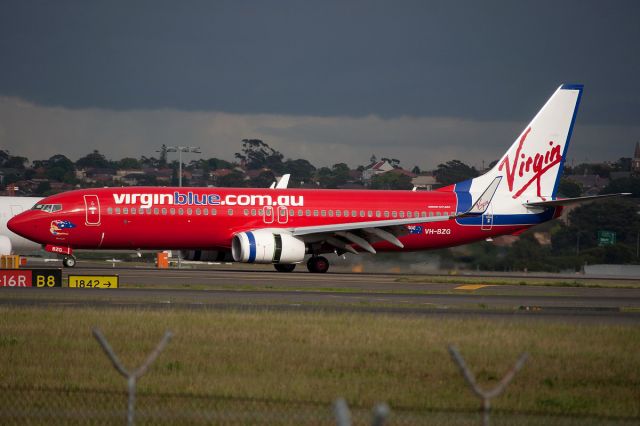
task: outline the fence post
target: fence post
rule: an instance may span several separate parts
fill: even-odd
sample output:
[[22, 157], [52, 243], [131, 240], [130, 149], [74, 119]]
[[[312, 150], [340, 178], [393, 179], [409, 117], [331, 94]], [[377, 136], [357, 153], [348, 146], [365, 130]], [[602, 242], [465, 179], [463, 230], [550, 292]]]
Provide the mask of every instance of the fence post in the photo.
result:
[[103, 334], [98, 328], [93, 328], [92, 332], [106, 354], [110, 359], [115, 369], [127, 379], [128, 391], [127, 425], [133, 426], [134, 420], [136, 393], [136, 388], [137, 380], [144, 375], [150, 366], [164, 349], [173, 335], [170, 331], [166, 331], [164, 336], [157, 346], [150, 354], [144, 363], [137, 369], [133, 371], [127, 370], [120, 361]]
[[490, 417], [491, 399], [501, 394], [516, 374], [524, 365], [528, 357], [528, 353], [523, 352], [515, 364], [500, 381], [497, 386], [489, 390], [483, 390], [477, 385], [475, 377], [471, 371], [469, 370], [456, 346], [450, 344], [448, 348], [453, 360], [458, 366], [464, 378], [474, 393], [482, 400], [483, 418], [483, 425], [488, 426]]
[[[351, 426], [351, 420], [350, 411], [344, 398], [339, 398], [333, 404], [336, 421], [337, 426]], [[383, 426], [390, 412], [389, 406], [383, 402], [374, 407], [373, 414], [372, 426]]]

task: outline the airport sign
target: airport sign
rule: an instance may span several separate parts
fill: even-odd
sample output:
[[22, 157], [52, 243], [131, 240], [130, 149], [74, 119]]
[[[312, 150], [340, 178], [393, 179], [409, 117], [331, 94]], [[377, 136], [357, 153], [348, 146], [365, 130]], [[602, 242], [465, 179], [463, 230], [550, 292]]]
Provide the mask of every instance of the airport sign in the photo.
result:
[[62, 273], [60, 269], [12, 269], [8, 270], [0, 270], [0, 287], [28, 287], [45, 288], [62, 287]]
[[119, 284], [119, 275], [68, 275], [68, 288], [118, 288]]

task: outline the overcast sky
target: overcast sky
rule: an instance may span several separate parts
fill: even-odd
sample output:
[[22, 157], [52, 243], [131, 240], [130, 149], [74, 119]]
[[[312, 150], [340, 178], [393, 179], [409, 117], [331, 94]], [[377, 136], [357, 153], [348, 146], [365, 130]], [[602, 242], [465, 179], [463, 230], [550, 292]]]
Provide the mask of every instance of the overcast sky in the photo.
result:
[[201, 146], [204, 157], [234, 158], [243, 138], [260, 138], [290, 158], [305, 158], [319, 166], [344, 161], [353, 166], [366, 163], [371, 154], [399, 158], [405, 167], [433, 168], [440, 162], [456, 158], [477, 166], [498, 159], [556, 88], [563, 82], [585, 83], [585, 91], [568, 159], [579, 162], [631, 156], [640, 131], [640, 1], [627, 1], [337, 1], [45, 1], [0, 1], [0, 149], [9, 149], [12, 154], [41, 160], [59, 152], [75, 160], [96, 148], [111, 158], [153, 156], [161, 144]]

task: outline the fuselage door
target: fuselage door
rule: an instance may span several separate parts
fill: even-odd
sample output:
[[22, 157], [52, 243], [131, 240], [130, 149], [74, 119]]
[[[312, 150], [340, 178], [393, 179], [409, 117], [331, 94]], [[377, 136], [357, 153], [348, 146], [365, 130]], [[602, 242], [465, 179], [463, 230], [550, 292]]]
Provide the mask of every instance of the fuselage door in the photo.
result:
[[282, 224], [286, 224], [288, 221], [288, 208], [285, 206], [279, 206], [278, 209], [278, 223]]
[[271, 206], [264, 206], [264, 212], [263, 219], [264, 223], [269, 224], [273, 223], [274, 221], [274, 214], [273, 207]]
[[95, 195], [84, 195], [85, 206], [86, 212], [86, 219], [85, 224], [88, 226], [99, 226], [101, 218], [100, 213], [100, 206], [98, 197]]
[[481, 217], [482, 218], [482, 222], [481, 229], [487, 231], [492, 229], [494, 218], [492, 205], [489, 205], [489, 206], [485, 212]]

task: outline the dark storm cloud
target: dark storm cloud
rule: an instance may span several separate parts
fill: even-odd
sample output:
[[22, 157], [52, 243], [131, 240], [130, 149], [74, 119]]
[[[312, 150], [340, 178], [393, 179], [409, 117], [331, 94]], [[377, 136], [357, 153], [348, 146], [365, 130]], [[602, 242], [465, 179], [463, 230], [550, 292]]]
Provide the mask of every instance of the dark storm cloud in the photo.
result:
[[[260, 113], [317, 116], [439, 116], [486, 120], [524, 120], [563, 82], [580, 82], [587, 85], [580, 118], [583, 123], [637, 125], [640, 114], [640, 57], [637, 44], [640, 39], [640, 2], [544, 1], [521, 2], [503, 1], [434, 2], [418, 1], [255, 2], [67, 1], [41, 2], [27, 1], [4, 1], [0, 6], [0, 95], [16, 97], [45, 105], [72, 108], [205, 110], [242, 114]], [[519, 103], [512, 103], [516, 92]]]

